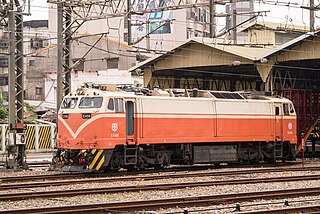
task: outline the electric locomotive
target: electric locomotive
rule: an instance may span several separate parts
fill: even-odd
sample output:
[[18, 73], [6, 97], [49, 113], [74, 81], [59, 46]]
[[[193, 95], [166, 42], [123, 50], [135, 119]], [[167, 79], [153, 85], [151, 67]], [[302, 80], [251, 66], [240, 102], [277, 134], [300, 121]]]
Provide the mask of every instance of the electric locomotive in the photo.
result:
[[115, 171], [123, 168], [134, 170], [149, 168], [159, 168], [174, 164], [185, 164], [189, 165], [207, 163], [214, 164], [233, 163], [274, 162], [278, 160], [282, 161], [295, 159], [295, 149], [297, 142], [296, 119], [296, 113], [292, 102], [286, 98], [269, 96], [251, 92], [229, 92], [223, 91], [171, 89], [165, 90], [158, 89], [150, 90], [143, 88], [125, 87], [121, 89], [108, 85], [83, 87], [65, 96], [58, 114], [58, 129], [56, 149], [53, 159], [51, 168], [58, 170], [87, 172], [96, 171]]

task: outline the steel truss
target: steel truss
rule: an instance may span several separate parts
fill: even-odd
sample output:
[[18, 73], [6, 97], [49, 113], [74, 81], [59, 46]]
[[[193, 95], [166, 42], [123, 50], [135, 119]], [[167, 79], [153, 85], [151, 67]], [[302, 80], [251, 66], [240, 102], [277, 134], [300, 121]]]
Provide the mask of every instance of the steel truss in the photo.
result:
[[319, 83], [320, 75], [318, 69], [311, 69], [304, 72], [300, 70], [296, 69], [290, 69], [280, 68], [272, 70], [274, 71], [270, 75], [272, 85], [274, 93], [288, 98], [293, 102], [295, 107], [298, 119], [297, 120], [297, 124], [300, 141], [301, 144], [301, 139], [306, 139], [309, 137], [305, 135], [311, 127], [312, 130], [314, 128], [318, 130], [320, 126], [319, 122], [317, 121], [320, 113], [320, 81]]
[[[151, 0], [146, 0], [146, 4], [143, 5], [139, 4], [141, 0], [129, 0], [131, 6], [128, 11], [127, 4], [127, 0], [97, 0], [85, 1], [71, 0], [67, 1], [61, 0], [50, 0], [47, 2], [59, 5], [63, 5], [63, 8], [72, 11], [73, 17], [79, 20], [93, 20], [110, 18], [115, 17], [121, 17], [125, 16], [129, 13], [138, 15], [152, 12], [156, 12], [166, 10], [174, 10], [194, 7], [198, 7], [209, 6], [209, 1], [203, 2], [196, 0], [187, 0], [171, 1], [169, 6], [165, 2], [163, 6], [155, 8], [150, 7]], [[223, 4], [230, 3], [230, 1], [225, 1], [213, 1], [214, 3], [219, 4]]]
[[3, 4], [7, 1], [3, 1], [1, 7], [1, 25], [10, 33], [9, 40], [10, 38], [9, 53], [9, 135], [7, 139], [7, 146], [6, 167], [10, 169], [27, 169], [28, 167], [26, 162], [25, 147], [24, 125], [23, 116], [24, 99], [23, 94], [24, 90], [23, 71], [23, 57], [24, 59], [23, 50], [23, 10], [18, 0], [13, 3]]
[[70, 58], [72, 36], [76, 29], [80, 28], [84, 21], [80, 22], [76, 21], [72, 22], [71, 16], [71, 12], [69, 8], [64, 8], [64, 4], [59, 4], [57, 9], [58, 13], [57, 28], [58, 55], [57, 76], [57, 110], [59, 109], [63, 96], [67, 95], [70, 91], [71, 83], [71, 56]]
[[260, 91], [264, 89], [264, 85], [261, 79], [251, 78], [236, 78], [226, 75], [222, 77], [213, 77], [209, 76], [205, 77], [187, 77], [165, 76], [152, 76], [147, 88], [153, 88], [157, 87], [162, 88], [178, 88], [191, 89], [196, 88], [206, 90], [228, 91], [232, 91], [253, 90]]

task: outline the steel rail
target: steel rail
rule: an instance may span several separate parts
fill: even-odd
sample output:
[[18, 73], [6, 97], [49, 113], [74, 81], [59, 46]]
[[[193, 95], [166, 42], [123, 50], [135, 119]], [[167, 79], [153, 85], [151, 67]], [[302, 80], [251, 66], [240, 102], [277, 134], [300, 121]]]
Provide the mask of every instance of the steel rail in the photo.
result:
[[140, 174], [143, 173], [152, 173], [167, 172], [188, 171], [206, 170], [215, 168], [217, 167], [182, 167], [178, 168], [174, 167], [176, 168], [168, 168], [157, 170], [150, 170], [143, 172], [139, 171], [129, 172], [128, 171], [122, 172], [105, 173], [101, 172], [102, 173], [82, 173], [78, 172], [60, 173], [51, 174], [43, 175], [18, 176], [10, 176], [0, 177], [0, 180], [4, 183], [9, 183], [23, 181], [45, 180], [46, 179], [67, 179], [71, 177], [72, 178], [84, 178], [91, 177], [89, 178], [98, 177], [109, 177], [117, 175], [121, 176], [122, 175], [134, 175], [138, 173]]
[[[0, 190], [10, 189], [29, 188], [41, 187], [54, 186], [68, 185], [73, 184], [78, 184], [90, 182], [107, 182], [124, 181], [147, 180], [171, 179], [174, 178], [198, 177], [203, 176], [215, 176], [236, 175], [258, 173], [278, 172], [287, 171], [319, 171], [320, 167], [308, 167], [302, 168], [295, 168], [259, 169], [250, 170], [230, 171], [208, 172], [200, 172], [185, 174], [187, 173], [181, 174], [176, 174], [143, 176], [121, 177], [110, 177], [110, 175], [105, 178], [103, 174], [61, 174], [57, 174], [53, 175], [45, 176], [45, 178], [53, 178], [54, 180], [60, 178], [62, 175], [62, 179], [67, 178], [87, 178], [80, 180], [66, 180], [60, 181], [38, 182], [20, 183], [16, 184], [16, 183], [11, 184], [7, 182], [7, 180], [0, 180]], [[27, 176], [27, 178], [35, 176]], [[99, 176], [101, 178], [95, 178]]]
[[3, 183], [8, 183], [24, 181], [30, 181], [39, 180], [52, 179], [50, 180], [57, 179], [67, 179], [71, 177], [72, 178], [86, 178], [91, 177], [89, 178], [100, 177], [109, 177], [117, 175], [119, 176], [124, 175], [132, 175], [144, 173], [152, 173], [167, 172], [188, 171], [206, 170], [211, 169], [215, 169], [218, 167], [208, 166], [196, 166], [194, 167], [188, 166], [184, 167], [176, 167], [168, 168], [157, 170], [148, 170], [143, 172], [141, 171], [135, 171], [133, 172], [129, 171], [111, 172], [113, 173], [106, 172], [90, 173], [72, 172], [64, 173], [60, 173], [41, 175], [18, 176], [10, 176], [0, 177], [0, 181]]
[[[17, 176], [10, 176], [0, 177], [1, 183], [9, 183], [25, 181], [30, 181], [50, 179], [53, 180], [73, 178], [78, 178], [109, 177], [114, 176], [131, 175], [153, 173], [166, 172], [195, 171], [212, 169], [231, 168], [239, 168], [239, 167], [243, 168], [247, 167], [251, 168], [258, 167], [276, 167], [281, 170], [286, 170], [285, 166], [290, 166], [300, 164], [296, 162], [290, 162], [286, 163], [281, 163], [274, 165], [267, 164], [261, 165], [252, 165], [222, 166], [223, 167], [217, 166], [192, 166], [176, 167], [168, 168], [157, 170], [136, 171], [132, 172], [126, 171], [114, 172], [112, 173], [108, 172], [102, 173], [104, 172], [96, 173], [82, 173], [78, 172], [60, 173], [41, 175]], [[311, 167], [311, 170], [318, 170], [315, 168], [320, 168], [320, 167]], [[296, 167], [297, 170], [301, 169], [301, 167]], [[309, 167], [304, 167], [307, 168]]]
[[287, 208], [283, 208], [268, 210], [255, 210], [251, 211], [237, 212], [237, 214], [275, 214], [284, 213], [288, 214], [293, 213], [309, 213], [307, 214], [316, 213], [320, 213], [320, 205], [316, 205], [312, 206], [311, 205], [309, 206], [298, 206]]
[[315, 188], [291, 189], [281, 190], [277, 190], [258, 192], [237, 193], [218, 195], [201, 196], [191, 197], [176, 198], [164, 199], [160, 199], [141, 201], [118, 202], [110, 203], [88, 204], [67, 206], [51, 207], [43, 207], [27, 209], [7, 210], [2, 210], [1, 212], [2, 214], [25, 213], [44, 213], [48, 214], [59, 213], [92, 213], [128, 211], [151, 210], [155, 210], [159, 208], [182, 207], [206, 205], [213, 205], [224, 204], [233, 202], [237, 202], [237, 203], [246, 201], [259, 200], [286, 198], [317, 195], [320, 193], [320, 186]]
[[[266, 169], [243, 170], [237, 171], [230, 171], [208, 172], [199, 172], [186, 174], [186, 173], [177, 174], [159, 175], [140, 176], [124, 177], [109, 177], [110, 175], [106, 178], [99, 174], [91, 174], [93, 175], [87, 174], [85, 175], [81, 174], [79, 178], [85, 178], [85, 179], [54, 181], [41, 182], [15, 183], [12, 184], [7, 182], [7, 180], [0, 180], [0, 190], [12, 189], [31, 188], [42, 187], [57, 186], [86, 183], [90, 182], [101, 183], [113, 182], [120, 181], [151, 180], [169, 179], [178, 178], [194, 177], [209, 176], [217, 176], [236, 175], [258, 173], [278, 172], [287, 171], [319, 171], [320, 167], [308, 167], [302, 168], [288, 168]], [[78, 174], [66, 174], [66, 178], [78, 178]], [[57, 174], [51, 175], [49, 177], [54, 179], [60, 178], [61, 174]], [[61, 175], [64, 176], [65, 174]], [[101, 178], [94, 178], [99, 177]]]
[[164, 184], [142, 185], [124, 186], [110, 187], [88, 188], [75, 189], [44, 191], [33, 191], [14, 193], [10, 193], [0, 194], [0, 200], [5, 201], [20, 200], [36, 198], [40, 198], [63, 197], [79, 195], [98, 194], [106, 194], [128, 192], [146, 191], [155, 190], [159, 191], [162, 190], [167, 190], [183, 188], [189, 188], [202, 186], [225, 185], [231, 185], [250, 184], [268, 182], [288, 182], [308, 180], [320, 180], [320, 175], [309, 175], [307, 176], [297, 176], [283, 177], [265, 178], [261, 178], [230, 180], [224, 180], [210, 181], [196, 182], [174, 183]]
[[[43, 166], [49, 165], [52, 163], [49, 161], [40, 161], [42, 162], [38, 161], [40, 162], [27, 162], [28, 165], [33, 167], [36, 166], [42, 166], [45, 165]], [[6, 165], [5, 164], [4, 162], [0, 162], [0, 166], [2, 167]]]

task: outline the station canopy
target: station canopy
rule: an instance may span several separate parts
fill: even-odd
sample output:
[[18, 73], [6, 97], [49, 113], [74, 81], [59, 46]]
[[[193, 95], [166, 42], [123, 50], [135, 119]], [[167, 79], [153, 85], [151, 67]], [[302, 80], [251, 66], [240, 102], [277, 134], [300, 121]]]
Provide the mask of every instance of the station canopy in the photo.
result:
[[153, 76], [173, 76], [177, 77], [186, 76], [199, 76], [204, 74], [231, 75], [236, 73], [245, 77], [256, 76], [265, 83], [271, 70], [276, 67], [280, 67], [284, 65], [288, 67], [299, 64], [312, 69], [317, 68], [320, 64], [316, 59], [320, 59], [320, 40], [318, 37], [318, 32], [306, 33], [280, 46], [263, 45], [237, 44], [221, 39], [217, 39], [197, 37], [190, 39], [165, 53], [148, 59], [129, 69], [130, 72], [143, 73], [144, 79], [144, 84], [147, 86]]

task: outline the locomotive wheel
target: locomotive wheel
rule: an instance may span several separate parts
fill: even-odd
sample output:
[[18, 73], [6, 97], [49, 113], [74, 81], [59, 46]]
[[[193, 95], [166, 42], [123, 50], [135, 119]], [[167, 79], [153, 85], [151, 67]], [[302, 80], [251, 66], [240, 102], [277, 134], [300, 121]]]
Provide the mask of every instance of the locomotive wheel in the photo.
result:
[[164, 169], [164, 166], [159, 164], [160, 165], [154, 165], [154, 169], [157, 170]]
[[107, 167], [102, 170], [105, 172], [111, 172], [112, 173], [117, 172], [121, 169], [120, 168], [112, 169], [109, 167]]
[[265, 161], [270, 164], [274, 164], [276, 162], [275, 159], [274, 159], [272, 154], [267, 152], [264, 152], [265, 155], [264, 158]]
[[136, 171], [137, 170], [134, 165], [127, 165], [125, 168], [130, 172]]

